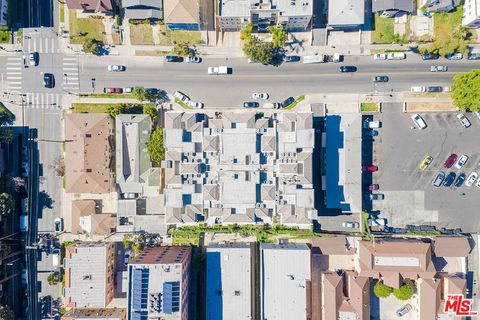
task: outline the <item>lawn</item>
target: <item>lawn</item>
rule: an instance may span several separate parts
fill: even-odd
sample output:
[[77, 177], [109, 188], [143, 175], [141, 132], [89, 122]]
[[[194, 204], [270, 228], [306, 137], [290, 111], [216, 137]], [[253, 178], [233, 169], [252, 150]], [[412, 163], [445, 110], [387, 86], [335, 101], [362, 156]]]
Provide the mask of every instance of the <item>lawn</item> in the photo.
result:
[[130, 35], [131, 43], [134, 45], [152, 45], [154, 44], [152, 27], [148, 24], [141, 24], [133, 25], [135, 24], [130, 24]]
[[451, 12], [442, 12], [434, 14], [434, 34], [435, 38], [440, 37], [446, 37], [451, 38], [453, 35], [453, 31], [456, 26], [462, 26], [462, 18], [463, 10], [461, 6], [458, 6], [455, 11]]
[[110, 104], [90, 103], [72, 103], [72, 108], [74, 113], [107, 113], [107, 108], [110, 106], [114, 106], [118, 104]]
[[175, 97], [175, 102], [183, 108], [186, 109], [190, 109], [190, 107], [187, 107], [189, 106], [180, 100], [176, 98]]
[[65, 21], [64, 3], [60, 2], [60, 8], [59, 6], [60, 12], [60, 23], [64, 23]]
[[160, 40], [160, 45], [171, 45], [175, 43], [201, 44], [201, 35], [199, 31], [169, 30], [165, 25], [160, 25], [160, 32], [159, 36]]
[[89, 93], [87, 94], [83, 93], [79, 95], [80, 97], [97, 98], [106, 98], [125, 99], [136, 99], [136, 98], [133, 94], [129, 93], [118, 94], [112, 93]]
[[305, 96], [303, 95], [301, 96], [300, 96], [293, 102], [289, 105], [284, 108], [286, 110], [290, 110], [294, 108], [297, 104], [305, 99]]
[[91, 38], [104, 42], [104, 37], [102, 33], [106, 30], [104, 30], [104, 26], [101, 19], [89, 18], [76, 18], [76, 11], [70, 8], [69, 12], [70, 34], [70, 42], [74, 44], [82, 44], [86, 39]]
[[378, 104], [376, 103], [361, 103], [361, 111], [364, 112], [378, 112]]
[[384, 44], [393, 43], [395, 39], [394, 26], [394, 19], [390, 18], [381, 18], [379, 14], [375, 12], [374, 17], [374, 29], [371, 35], [372, 39], [372, 43], [379, 44]]

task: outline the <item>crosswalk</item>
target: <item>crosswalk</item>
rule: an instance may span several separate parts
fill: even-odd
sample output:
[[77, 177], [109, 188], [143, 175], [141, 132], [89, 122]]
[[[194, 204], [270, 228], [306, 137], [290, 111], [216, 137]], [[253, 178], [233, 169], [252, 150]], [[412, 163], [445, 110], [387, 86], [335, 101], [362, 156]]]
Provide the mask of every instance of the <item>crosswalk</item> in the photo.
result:
[[58, 42], [56, 38], [51, 38], [47, 37], [43, 38], [37, 37], [30, 37], [32, 38], [28, 38], [24, 39], [24, 50], [27, 52], [51, 53], [59, 53], [62, 51], [61, 50], [58, 45]]
[[79, 90], [79, 73], [78, 62], [77, 57], [63, 57], [62, 65], [63, 75], [63, 81], [62, 85], [65, 90], [69, 91], [78, 92]]
[[21, 90], [22, 86], [22, 74], [23, 58], [20, 56], [11, 56], [7, 58], [6, 67], [6, 79], [8, 82], [8, 91], [17, 90]]
[[61, 96], [60, 94], [40, 93], [27, 93], [25, 99], [25, 105], [24, 103], [26, 109], [37, 109], [58, 110], [61, 108], [60, 104]]

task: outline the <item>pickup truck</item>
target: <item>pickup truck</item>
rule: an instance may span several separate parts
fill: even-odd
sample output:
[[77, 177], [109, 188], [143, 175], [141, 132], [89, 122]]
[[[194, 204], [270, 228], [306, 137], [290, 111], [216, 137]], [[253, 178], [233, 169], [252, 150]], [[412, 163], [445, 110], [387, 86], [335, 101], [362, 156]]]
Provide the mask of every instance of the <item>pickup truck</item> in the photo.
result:
[[211, 75], [228, 74], [228, 67], [226, 66], [220, 66], [218, 67], [208, 67], [208, 74]]

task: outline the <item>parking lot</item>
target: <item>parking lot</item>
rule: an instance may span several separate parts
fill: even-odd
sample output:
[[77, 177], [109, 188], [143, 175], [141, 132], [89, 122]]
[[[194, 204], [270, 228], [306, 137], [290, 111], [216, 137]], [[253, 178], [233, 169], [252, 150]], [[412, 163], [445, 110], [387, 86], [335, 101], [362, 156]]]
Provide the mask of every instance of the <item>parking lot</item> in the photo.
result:
[[[463, 171], [467, 176], [473, 171], [477, 171], [477, 164], [480, 160], [480, 121], [472, 114], [466, 114], [472, 124], [470, 128], [464, 128], [458, 121], [454, 112], [445, 112], [420, 114], [424, 119], [428, 127], [423, 130], [416, 129], [410, 118], [411, 114], [403, 113], [401, 104], [384, 104], [378, 119], [382, 121], [382, 126], [379, 130], [379, 136], [375, 138], [373, 146], [373, 164], [379, 166], [379, 171], [373, 174], [373, 183], [377, 183], [381, 186], [378, 192], [385, 194], [385, 199], [372, 203], [372, 210], [381, 212], [380, 217], [387, 218], [389, 226], [402, 227], [408, 224], [413, 224], [417, 225], [428, 224], [440, 227], [460, 227], [464, 232], [479, 230], [480, 222], [476, 208], [480, 207], [480, 188], [474, 186], [468, 187], [464, 185], [459, 188], [453, 186], [449, 188], [442, 186], [436, 189], [431, 183], [439, 171], [443, 171], [447, 174], [452, 170], [458, 175]], [[465, 154], [470, 158], [462, 169], [444, 169], [443, 164], [451, 153], [455, 153], [459, 156]], [[424, 172], [417, 167], [427, 154], [433, 157], [433, 161]]]

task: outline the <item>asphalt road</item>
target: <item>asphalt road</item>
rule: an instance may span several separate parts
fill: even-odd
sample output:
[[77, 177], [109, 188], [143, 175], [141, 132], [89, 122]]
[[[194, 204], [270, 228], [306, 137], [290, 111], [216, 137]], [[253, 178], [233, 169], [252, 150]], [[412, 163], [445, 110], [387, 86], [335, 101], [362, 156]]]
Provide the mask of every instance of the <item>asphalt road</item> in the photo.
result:
[[[408, 91], [412, 85], [450, 85], [454, 74], [467, 71], [480, 66], [479, 61], [449, 61], [444, 59], [435, 61], [422, 61], [419, 56], [411, 55], [405, 61], [375, 61], [370, 57], [346, 57], [344, 63], [309, 64], [295, 63], [287, 63], [277, 67], [258, 64], [248, 64], [245, 59], [221, 59], [205, 58], [200, 64], [182, 63], [165, 63], [161, 57], [117, 57], [113, 56], [101, 57], [79, 56], [80, 92], [100, 92], [106, 87], [127, 87], [136, 86], [155, 87], [171, 93], [178, 90], [188, 95], [191, 99], [204, 102], [206, 107], [225, 108], [239, 107], [243, 101], [250, 101], [252, 92], [266, 92], [270, 94], [270, 102], [282, 101], [289, 96], [296, 96], [312, 93], [329, 93], [356, 92], [360, 93]], [[233, 70], [231, 75], [207, 75], [207, 67], [220, 65], [227, 65]], [[128, 69], [124, 72], [107, 72], [107, 64], [123, 64]], [[430, 65], [448, 65], [450, 71], [443, 73], [430, 73]], [[355, 73], [339, 73], [340, 65], [355, 65], [359, 70]], [[390, 82], [374, 85], [372, 78], [378, 75], [386, 75], [390, 77]], [[95, 78], [95, 88], [92, 87], [92, 78]]]

